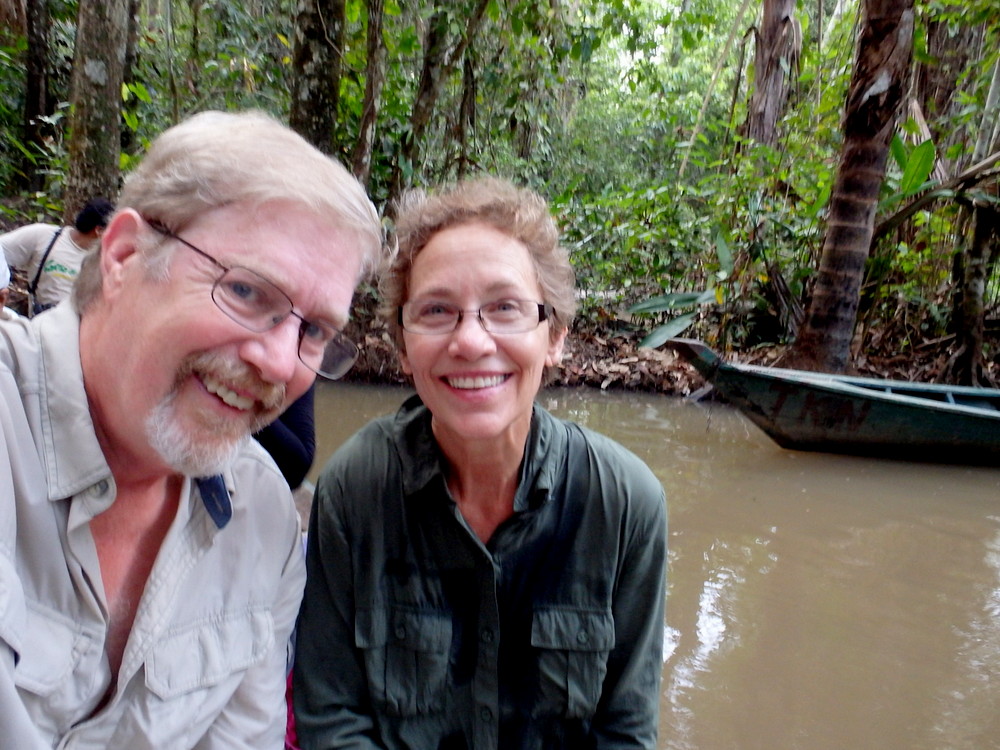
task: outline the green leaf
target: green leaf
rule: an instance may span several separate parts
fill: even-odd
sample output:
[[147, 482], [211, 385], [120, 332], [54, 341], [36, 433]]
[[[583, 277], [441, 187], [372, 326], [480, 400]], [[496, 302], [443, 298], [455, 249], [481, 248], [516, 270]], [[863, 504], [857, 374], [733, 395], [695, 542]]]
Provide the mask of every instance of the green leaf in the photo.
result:
[[632, 314], [645, 313], [655, 313], [671, 311], [680, 307], [686, 307], [699, 304], [715, 298], [714, 288], [700, 292], [682, 292], [660, 295], [632, 305], [627, 311]]
[[715, 236], [715, 246], [720, 265], [720, 269], [725, 272], [726, 277], [732, 274], [734, 267], [733, 256], [722, 226], [717, 226]]
[[141, 101], [148, 104], [152, 103], [152, 97], [144, 84], [137, 81], [128, 85], [133, 94]]
[[907, 162], [900, 183], [899, 192], [906, 196], [912, 195], [920, 191], [930, 173], [933, 168], [936, 156], [933, 142], [929, 138], [913, 149]]
[[675, 337], [687, 329], [694, 321], [697, 315], [697, 311], [679, 316], [658, 327], [652, 331], [640, 342], [640, 346], [654, 348], [659, 346], [669, 339]]
[[908, 156], [905, 144], [900, 137], [898, 133], [895, 133], [890, 143], [890, 152], [900, 168], [905, 170], [908, 160]]

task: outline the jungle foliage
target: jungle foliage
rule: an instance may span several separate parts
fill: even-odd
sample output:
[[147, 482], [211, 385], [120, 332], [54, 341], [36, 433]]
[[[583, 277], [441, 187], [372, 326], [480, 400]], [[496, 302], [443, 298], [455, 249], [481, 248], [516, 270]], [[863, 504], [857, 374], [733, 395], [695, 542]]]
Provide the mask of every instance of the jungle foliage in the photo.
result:
[[[769, 56], [770, 85], [783, 86], [772, 132], [752, 116], [765, 13], [777, 0], [583, 0], [577, 3], [482, 0], [347, 0], [342, 3], [309, 0], [318, 9], [342, 6], [343, 40], [338, 93], [327, 148], [350, 165], [364, 113], [370, 9], [380, 2], [385, 68], [370, 156], [369, 192], [384, 209], [395, 185], [431, 185], [481, 170], [511, 177], [544, 193], [557, 213], [580, 282], [582, 324], [653, 332], [649, 344], [683, 331], [738, 349], [789, 341], [796, 334], [817, 268], [836, 169], [860, 17], [858, 2], [786, 1], [781, 54]], [[862, 285], [855, 355], [884, 346], [904, 353], [958, 334], [962, 268], [978, 222], [984, 227], [997, 210], [996, 167], [980, 164], [1000, 148], [1000, 21], [992, 0], [918, 0], [908, 95], [877, 208], [876, 231]], [[118, 103], [122, 124], [121, 170], [128, 171], [150, 139], [188, 113], [207, 108], [263, 108], [287, 120], [299, 75], [293, 60], [297, 3], [285, 0], [143, 0], [136, 3], [134, 56]], [[31, 142], [24, 122], [27, 37], [15, 24], [0, 36], [0, 194], [12, 199], [8, 223], [61, 214], [68, 166], [67, 123], [78, 3], [74, 0], [48, 0], [47, 89], [50, 97], [41, 141]], [[442, 82], [427, 123], [416, 123], [413, 107], [427, 69], [431, 30], [444, 51], [462, 50]], [[998, 316], [997, 233], [986, 232], [982, 315], [987, 359], [998, 356], [989, 323]], [[470, 39], [468, 18], [480, 9], [483, 17]], [[970, 167], [975, 176], [955, 182]]]

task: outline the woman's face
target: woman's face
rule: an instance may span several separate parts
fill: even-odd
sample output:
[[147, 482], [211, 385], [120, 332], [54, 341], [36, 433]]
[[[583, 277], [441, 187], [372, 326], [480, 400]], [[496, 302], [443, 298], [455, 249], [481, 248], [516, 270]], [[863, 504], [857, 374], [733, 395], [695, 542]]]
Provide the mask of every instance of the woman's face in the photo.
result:
[[[557, 365], [561, 356], [566, 329], [551, 337], [549, 319], [523, 333], [489, 333], [482, 327], [476, 313], [465, 312], [457, 328], [448, 334], [421, 334], [403, 330], [405, 353], [401, 358], [403, 369], [413, 377], [416, 390], [433, 415], [434, 432], [438, 440], [446, 449], [449, 441], [510, 441], [515, 448], [522, 449], [529, 428], [532, 407], [545, 367]], [[525, 245], [483, 222], [453, 226], [434, 235], [416, 257], [410, 271], [408, 304], [413, 307], [437, 303], [470, 312], [505, 299], [523, 299], [542, 303], [542, 294], [529, 253]]]

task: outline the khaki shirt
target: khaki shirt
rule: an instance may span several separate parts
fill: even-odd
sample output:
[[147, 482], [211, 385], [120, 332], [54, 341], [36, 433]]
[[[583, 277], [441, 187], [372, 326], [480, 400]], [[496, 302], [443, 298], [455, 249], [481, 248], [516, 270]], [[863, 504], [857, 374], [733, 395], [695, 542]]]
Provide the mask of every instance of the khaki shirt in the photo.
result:
[[284, 694], [289, 642], [304, 583], [299, 521], [288, 489], [272, 460], [251, 440], [225, 475], [200, 480], [185, 479], [178, 512], [160, 550], [139, 605], [113, 694], [105, 698], [112, 678], [104, 647], [109, 620], [90, 521], [115, 501], [116, 489], [91, 423], [79, 359], [79, 318], [68, 302], [35, 319], [0, 322], [0, 457], [0, 517], [0, 708], [2, 745], [20, 750], [35, 747], [171, 750], [177, 748], [282, 748], [286, 718]]

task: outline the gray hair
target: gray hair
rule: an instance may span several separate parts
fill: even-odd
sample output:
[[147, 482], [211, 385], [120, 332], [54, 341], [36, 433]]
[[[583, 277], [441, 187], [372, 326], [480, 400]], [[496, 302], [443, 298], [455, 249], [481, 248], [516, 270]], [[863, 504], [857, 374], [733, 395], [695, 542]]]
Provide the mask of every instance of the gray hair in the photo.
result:
[[[173, 231], [180, 231], [203, 213], [242, 201], [252, 206], [274, 201], [286, 201], [320, 215], [332, 217], [353, 233], [357, 242], [364, 246], [362, 274], [370, 277], [382, 261], [382, 230], [378, 213], [359, 182], [336, 160], [323, 154], [299, 135], [264, 112], [227, 113], [206, 110], [163, 132], [152, 144], [139, 166], [127, 176], [117, 203], [118, 209], [131, 208], [146, 218], [158, 221]], [[81, 312], [99, 296], [102, 281], [98, 252], [86, 257], [73, 290], [74, 305]], [[139, 248], [151, 269], [157, 265], [153, 253], [162, 238], [150, 235], [149, 242]], [[161, 259], [161, 274], [167, 261]]]

